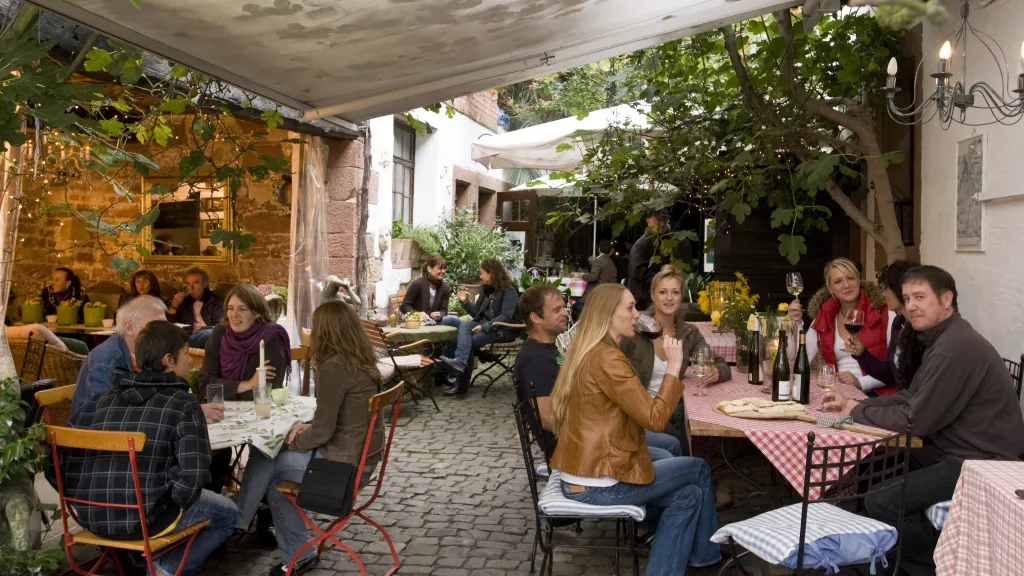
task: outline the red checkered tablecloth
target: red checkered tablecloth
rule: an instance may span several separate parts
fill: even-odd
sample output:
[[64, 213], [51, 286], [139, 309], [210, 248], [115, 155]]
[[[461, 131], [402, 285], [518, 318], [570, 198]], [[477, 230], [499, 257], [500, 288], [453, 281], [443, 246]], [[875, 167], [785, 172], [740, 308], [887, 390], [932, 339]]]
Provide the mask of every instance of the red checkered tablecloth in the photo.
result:
[[710, 322], [693, 322], [692, 324], [697, 327], [701, 334], [704, 338], [707, 345], [711, 347], [717, 356], [721, 356], [727, 363], [734, 363], [737, 361], [736, 356], [736, 335], [730, 332], [724, 333], [716, 332], [714, 328]]
[[[742, 431], [751, 442], [799, 493], [803, 491], [807, 450], [807, 432], [815, 430], [815, 446], [820, 447], [871, 441], [876, 437], [836, 429], [818, 427], [811, 423], [794, 420], [763, 420], [738, 418], [719, 413], [714, 409], [721, 401], [751, 397], [769, 398], [759, 392], [760, 386], [753, 386], [746, 383], [746, 374], [735, 373], [732, 380], [706, 387], [707, 396], [696, 396], [697, 386], [694, 378], [686, 377], [685, 399], [687, 414], [692, 426], [695, 421], [724, 426]], [[822, 413], [817, 408], [820, 404], [822, 391], [813, 385], [808, 413], [812, 415], [834, 415], [834, 413]], [[840, 383], [837, 388], [846, 398], [861, 399], [865, 397], [859, 389]], [[845, 459], [853, 464], [858, 458], [855, 450], [847, 450]], [[819, 498], [820, 489], [813, 489], [810, 495], [813, 500]], [[840, 460], [838, 451], [831, 455], [836, 463]], [[860, 458], [866, 457], [870, 454], [861, 450]], [[829, 480], [836, 480], [831, 469]]]
[[965, 461], [951, 506], [934, 554], [937, 576], [960, 576], [980, 575], [991, 576], [1018, 576], [1024, 572], [1024, 501], [1015, 495], [1015, 490], [1024, 488], [1024, 462], [988, 461]]

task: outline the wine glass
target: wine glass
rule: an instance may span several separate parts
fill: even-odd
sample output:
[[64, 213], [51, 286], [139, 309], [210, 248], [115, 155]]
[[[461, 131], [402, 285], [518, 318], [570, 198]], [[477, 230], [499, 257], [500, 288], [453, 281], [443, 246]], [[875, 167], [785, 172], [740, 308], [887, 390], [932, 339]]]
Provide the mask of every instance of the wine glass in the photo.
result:
[[844, 321], [844, 327], [850, 335], [854, 335], [860, 332], [863, 326], [865, 317], [864, 312], [858, 309], [852, 309], [846, 315]]
[[714, 370], [714, 354], [710, 347], [706, 345], [702, 345], [696, 349], [693, 354], [691, 362], [693, 374], [698, 377], [698, 391], [693, 395], [698, 396], [707, 396], [704, 387], [703, 378]]
[[804, 285], [800, 272], [786, 273], [786, 280], [787, 290], [794, 298], [798, 298], [803, 291]]
[[816, 384], [823, 392], [819, 408], [825, 411], [824, 402], [824, 394], [835, 388], [836, 374], [835, 366], [826, 362], [823, 362], [820, 367]]
[[662, 336], [663, 328], [659, 321], [652, 317], [647, 315], [641, 315], [638, 319], [634, 332], [651, 340], [654, 340]]

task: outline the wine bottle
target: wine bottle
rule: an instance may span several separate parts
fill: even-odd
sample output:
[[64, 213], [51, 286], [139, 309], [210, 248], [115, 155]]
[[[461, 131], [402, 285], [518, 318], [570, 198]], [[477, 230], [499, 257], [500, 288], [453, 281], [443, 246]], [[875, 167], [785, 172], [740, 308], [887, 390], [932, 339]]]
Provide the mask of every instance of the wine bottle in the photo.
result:
[[792, 399], [805, 405], [809, 404], [810, 388], [810, 366], [807, 355], [806, 346], [806, 331], [801, 329], [799, 337], [799, 347], [792, 373]]
[[754, 317], [754, 328], [751, 336], [750, 347], [748, 354], [748, 383], [754, 385], [761, 385], [763, 381], [760, 354], [760, 318]]
[[772, 380], [772, 401], [786, 401], [790, 400], [791, 386], [791, 377], [786, 347], [786, 333], [784, 329], [779, 329], [779, 346], [773, 367]]

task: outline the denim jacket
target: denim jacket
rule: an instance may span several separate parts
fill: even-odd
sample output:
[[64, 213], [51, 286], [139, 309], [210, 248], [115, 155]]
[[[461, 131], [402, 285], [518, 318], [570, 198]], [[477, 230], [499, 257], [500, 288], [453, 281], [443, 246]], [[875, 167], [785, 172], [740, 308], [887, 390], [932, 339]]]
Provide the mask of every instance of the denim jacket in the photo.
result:
[[76, 387], [72, 400], [71, 415], [75, 415], [90, 398], [112, 387], [113, 383], [114, 371], [119, 370], [129, 373], [133, 372], [132, 358], [125, 341], [120, 334], [112, 336], [91, 351], [83, 364], [76, 381]]

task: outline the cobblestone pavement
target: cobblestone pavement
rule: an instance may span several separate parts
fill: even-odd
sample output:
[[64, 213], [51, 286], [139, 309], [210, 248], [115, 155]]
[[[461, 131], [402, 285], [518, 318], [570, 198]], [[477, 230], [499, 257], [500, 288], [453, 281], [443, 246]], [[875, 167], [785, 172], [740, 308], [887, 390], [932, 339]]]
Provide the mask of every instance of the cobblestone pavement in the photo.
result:
[[[498, 382], [483, 399], [481, 387], [472, 388], [467, 396], [454, 399], [437, 398], [442, 411], [438, 413], [428, 401], [403, 406], [382, 494], [367, 514], [388, 529], [403, 563], [398, 574], [430, 574], [438, 576], [499, 576], [530, 573], [529, 557], [534, 537], [534, 518], [511, 407], [515, 397], [508, 379]], [[248, 545], [250, 537], [241, 546], [207, 562], [201, 574], [222, 576], [262, 576], [279, 560], [279, 552]], [[385, 574], [393, 562], [381, 536], [356, 520], [342, 531], [340, 538], [358, 552], [370, 575]], [[554, 556], [554, 574], [564, 576], [614, 574], [614, 557], [611, 551], [559, 549]], [[719, 512], [722, 523], [748, 517], [774, 505], [768, 498], [748, 498], [750, 487], [724, 467], [718, 466], [715, 473], [716, 489], [734, 494], [735, 504]], [[612, 522], [584, 523], [581, 535], [569, 530], [558, 530], [561, 541], [594, 546], [614, 544], [615, 526]], [[309, 576], [360, 574], [349, 556], [331, 545]], [[771, 486], [771, 482], [757, 457], [742, 459], [742, 471]], [[749, 444], [741, 440], [729, 444], [729, 452], [743, 452]], [[688, 574], [702, 576], [719, 573], [717, 569], [690, 570]], [[622, 557], [622, 574], [630, 574], [630, 557]]]

